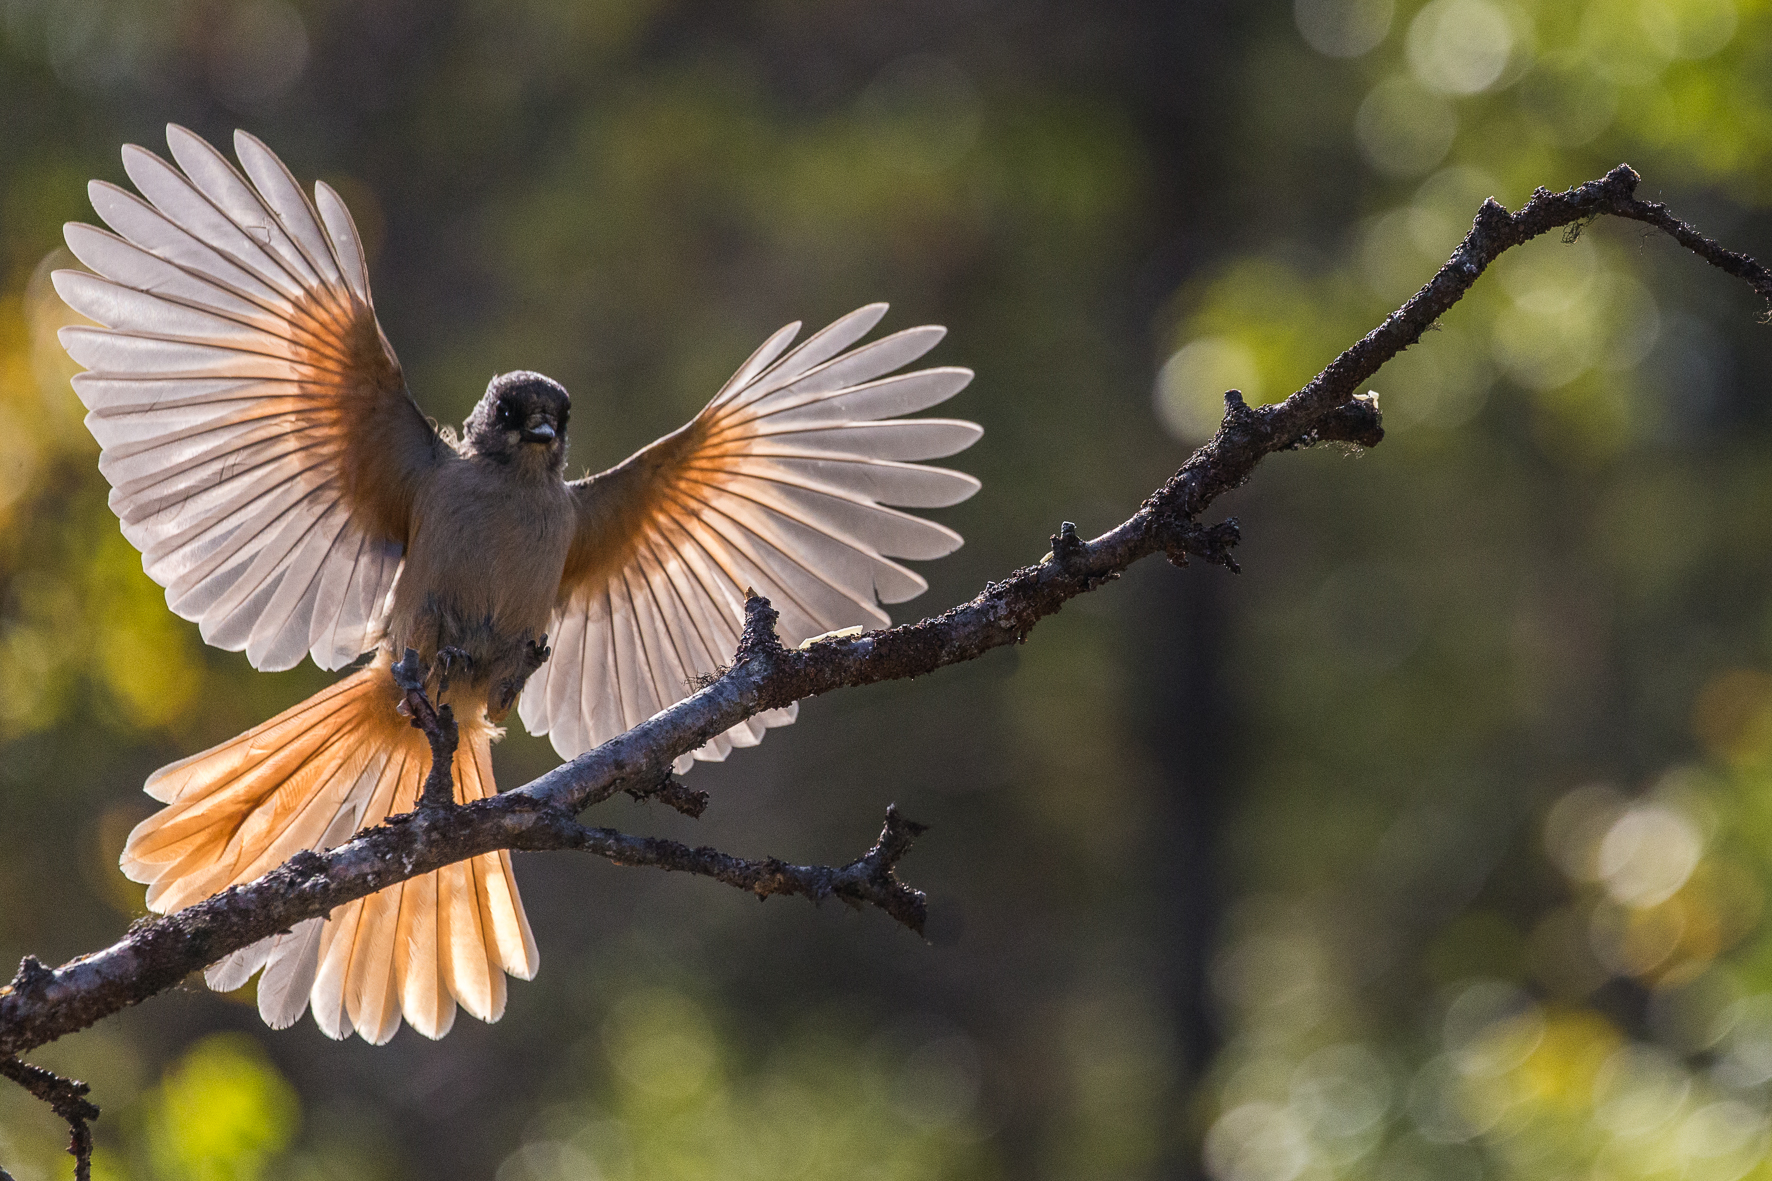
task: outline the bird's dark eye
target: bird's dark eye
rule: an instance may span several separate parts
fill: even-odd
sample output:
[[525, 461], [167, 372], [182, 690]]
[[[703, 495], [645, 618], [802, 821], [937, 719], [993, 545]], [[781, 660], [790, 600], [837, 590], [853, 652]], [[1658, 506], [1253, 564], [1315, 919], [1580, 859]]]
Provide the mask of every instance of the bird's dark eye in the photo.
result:
[[514, 427], [516, 423], [516, 409], [511, 403], [500, 403], [496, 416], [496, 420], [500, 426]]

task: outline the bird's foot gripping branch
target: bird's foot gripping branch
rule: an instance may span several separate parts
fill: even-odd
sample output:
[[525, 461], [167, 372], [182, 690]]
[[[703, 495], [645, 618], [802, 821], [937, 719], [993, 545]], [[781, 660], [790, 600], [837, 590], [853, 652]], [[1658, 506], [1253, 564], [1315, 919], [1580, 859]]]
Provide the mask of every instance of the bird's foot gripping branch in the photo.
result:
[[[395, 683], [404, 695], [400, 710], [411, 717], [411, 724], [425, 735], [431, 752], [432, 762], [417, 805], [424, 809], [450, 808], [456, 804], [452, 767], [459, 745], [459, 730], [450, 705], [434, 705], [427, 694], [426, 683], [429, 675], [416, 650], [407, 648], [402, 659], [391, 666], [390, 673]], [[439, 697], [447, 683], [446, 678], [440, 681]]]
[[[1724, 250], [1657, 204], [1636, 200], [1637, 173], [1623, 165], [1599, 179], [1556, 194], [1541, 190], [1517, 213], [1486, 201], [1454, 254], [1414, 296], [1282, 403], [1250, 408], [1232, 393], [1220, 429], [1123, 523], [1090, 541], [1066, 527], [1051, 539], [1052, 552], [939, 616], [862, 635], [821, 639], [793, 649], [780, 644], [770, 603], [751, 597], [733, 664], [698, 691], [522, 787], [461, 806], [417, 808], [322, 852], [300, 854], [264, 876], [161, 918], [138, 923], [117, 943], [51, 970], [29, 959], [12, 986], [0, 991], [0, 1059], [17, 1078], [18, 1056], [174, 986], [195, 970], [397, 883], [496, 850], [580, 850], [620, 864], [701, 874], [757, 895], [790, 894], [875, 906], [915, 931], [923, 926], [924, 896], [897, 879], [896, 867], [923, 829], [890, 809], [874, 848], [844, 867], [804, 866], [775, 859], [749, 860], [720, 851], [580, 824], [580, 811], [620, 791], [660, 799], [693, 816], [707, 806], [706, 794], [686, 792], [669, 774], [675, 761], [748, 718], [841, 688], [921, 675], [1025, 639], [1041, 619], [1112, 580], [1138, 559], [1160, 552], [1179, 564], [1192, 557], [1234, 568], [1235, 521], [1202, 526], [1200, 519], [1221, 495], [1245, 482], [1266, 455], [1326, 441], [1370, 447], [1383, 438], [1378, 406], [1360, 390], [1378, 369], [1448, 312], [1502, 252], [1554, 229], [1582, 226], [1602, 215], [1642, 221], [1772, 300], [1772, 273], [1748, 256]], [[68, 1105], [80, 1095], [43, 1086], [43, 1097], [74, 1113], [76, 1155], [84, 1155], [82, 1130], [97, 1109]]]

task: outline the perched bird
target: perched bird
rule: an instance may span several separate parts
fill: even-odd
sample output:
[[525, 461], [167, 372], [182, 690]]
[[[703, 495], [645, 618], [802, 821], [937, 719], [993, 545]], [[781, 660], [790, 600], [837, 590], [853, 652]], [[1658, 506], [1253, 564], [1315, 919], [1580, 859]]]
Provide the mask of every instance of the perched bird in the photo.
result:
[[[197, 622], [206, 641], [268, 670], [293, 668], [306, 655], [329, 671], [374, 654], [345, 679], [235, 739], [156, 771], [144, 789], [166, 806], [131, 832], [121, 862], [155, 911], [171, 912], [414, 807], [431, 760], [426, 740], [399, 711], [392, 657], [413, 648], [461, 724], [453, 774], [458, 802], [495, 792], [489, 750], [509, 709], [571, 758], [673, 704], [733, 657], [747, 587], [773, 600], [784, 642], [887, 618], [878, 605], [914, 597], [927, 583], [892, 558], [935, 559], [962, 544], [954, 531], [894, 508], [953, 505], [979, 488], [972, 476], [911, 462], [958, 453], [982, 433], [968, 421], [895, 418], [944, 401], [969, 383], [969, 370], [945, 367], [894, 373], [932, 348], [945, 330], [927, 325], [857, 345], [886, 313], [883, 303], [853, 311], [789, 351], [797, 323], [768, 338], [691, 422], [598, 476], [565, 479], [570, 398], [562, 385], [531, 371], [495, 376], [457, 438], [423, 416], [374, 314], [361, 240], [340, 197], [322, 182], [310, 201], [281, 161], [254, 136], [235, 132], [238, 168], [192, 131], [168, 127], [171, 162], [132, 144], [123, 165], [142, 196], [94, 180], [92, 206], [114, 232], [70, 222], [65, 241], [90, 271], [58, 270], [53, 282], [67, 304], [99, 325], [64, 328], [63, 346], [87, 371], [74, 378], [123, 529], [178, 615]], [[325, 1034], [384, 1043], [404, 1020], [433, 1039], [449, 1031], [459, 1005], [486, 1022], [502, 1015], [506, 974], [530, 979], [538, 957], [506, 854], [500, 851], [398, 884], [228, 957], [206, 971], [211, 988], [234, 990], [262, 969], [257, 1004], [267, 1024], [286, 1028], [310, 1007]], [[693, 754], [714, 761], [794, 719], [792, 708], [754, 717]]]

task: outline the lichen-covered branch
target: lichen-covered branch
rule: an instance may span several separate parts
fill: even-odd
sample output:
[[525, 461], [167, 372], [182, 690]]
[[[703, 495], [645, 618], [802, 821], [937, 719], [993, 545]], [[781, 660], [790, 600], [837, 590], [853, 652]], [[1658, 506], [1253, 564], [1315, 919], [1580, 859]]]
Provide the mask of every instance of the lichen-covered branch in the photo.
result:
[[1202, 526], [1198, 520], [1220, 495], [1246, 481], [1264, 456], [1326, 440], [1374, 446], [1383, 434], [1375, 398], [1360, 396], [1361, 385], [1451, 308], [1502, 252], [1549, 231], [1608, 215], [1643, 221], [1772, 300], [1772, 273], [1751, 258], [1724, 250], [1656, 204], [1635, 200], [1636, 172], [1623, 165], [1602, 178], [1555, 195], [1542, 190], [1517, 214], [1486, 201], [1457, 251], [1420, 291], [1292, 396], [1274, 405], [1249, 408], [1233, 390], [1220, 430], [1124, 523], [1090, 541], [1066, 525], [1051, 540], [1052, 552], [942, 615], [886, 630], [786, 650], [774, 633], [775, 612], [762, 598], [749, 599], [742, 640], [730, 670], [686, 700], [525, 786], [463, 807], [423, 808], [391, 820], [326, 853], [303, 853], [264, 877], [169, 916], [139, 923], [118, 943], [52, 970], [29, 958], [10, 988], [0, 991], [0, 1057], [15, 1055], [79, 1029], [171, 986], [226, 954], [401, 880], [498, 848], [583, 850], [623, 864], [699, 873], [762, 896], [785, 893], [877, 906], [915, 930], [922, 925], [923, 897], [898, 881], [893, 870], [920, 829], [890, 811], [880, 841], [870, 853], [842, 868], [797, 866], [581, 826], [576, 813], [620, 791], [655, 796], [693, 814], [706, 802], [668, 779], [672, 761], [751, 715], [841, 688], [921, 675], [1026, 639], [1038, 622], [1153, 553], [1182, 564], [1192, 557], [1234, 568], [1235, 521]]

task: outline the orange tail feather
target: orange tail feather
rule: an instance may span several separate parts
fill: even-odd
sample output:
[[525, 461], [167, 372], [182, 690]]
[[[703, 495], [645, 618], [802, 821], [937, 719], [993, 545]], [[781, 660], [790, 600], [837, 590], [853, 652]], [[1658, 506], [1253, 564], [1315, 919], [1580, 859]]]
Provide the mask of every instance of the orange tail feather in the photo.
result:
[[[264, 874], [300, 850], [332, 848], [363, 827], [414, 807], [431, 762], [425, 738], [394, 710], [399, 698], [384, 658], [229, 742], [161, 769], [149, 778], [144, 790], [168, 805], [133, 830], [120, 860], [126, 876], [148, 885], [149, 908], [167, 913]], [[500, 850], [400, 883], [227, 957], [204, 974], [212, 987], [231, 991], [261, 969], [258, 1008], [275, 1029], [292, 1025], [311, 1004], [318, 1026], [335, 1039], [355, 1032], [376, 1045], [388, 1040], [404, 1020], [432, 1039], [449, 1032], [458, 1004], [485, 1022], [499, 1019], [506, 1003], [505, 974], [531, 979], [539, 960], [506, 852]], [[490, 753], [495, 729], [478, 712], [460, 723], [460, 743], [453, 767], [457, 801], [480, 799], [495, 792]]]

